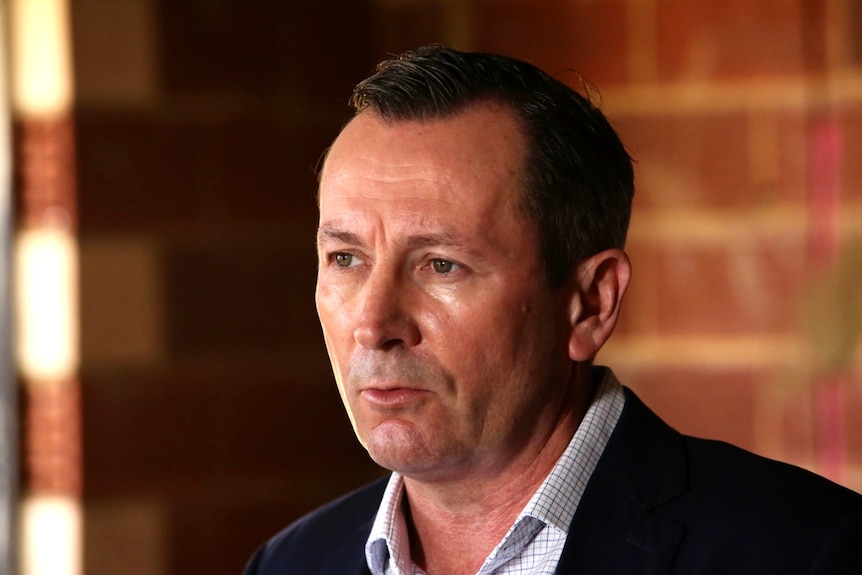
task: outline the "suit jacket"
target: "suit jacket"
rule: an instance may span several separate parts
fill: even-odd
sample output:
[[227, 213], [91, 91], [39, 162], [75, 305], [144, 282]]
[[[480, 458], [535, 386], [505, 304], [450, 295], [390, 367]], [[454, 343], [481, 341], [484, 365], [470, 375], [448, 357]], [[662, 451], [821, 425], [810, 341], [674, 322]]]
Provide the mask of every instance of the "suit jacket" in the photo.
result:
[[[617, 425], [579, 504], [557, 570], [557, 574], [685, 575], [792, 575], [797, 574], [862, 575], [862, 496], [799, 468], [762, 458], [725, 443], [682, 436], [658, 418], [627, 388], [626, 404]], [[251, 558], [244, 575], [369, 575], [363, 550], [386, 485], [385, 478], [343, 497], [307, 515], [272, 538]]]

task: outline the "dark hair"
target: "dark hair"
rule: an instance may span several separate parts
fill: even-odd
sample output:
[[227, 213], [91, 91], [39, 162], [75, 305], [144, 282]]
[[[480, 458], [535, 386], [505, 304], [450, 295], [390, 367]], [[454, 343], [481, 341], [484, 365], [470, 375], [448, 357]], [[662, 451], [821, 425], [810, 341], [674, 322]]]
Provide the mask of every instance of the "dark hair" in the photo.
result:
[[482, 101], [494, 101], [509, 107], [519, 119], [528, 141], [523, 178], [523, 208], [539, 229], [542, 256], [549, 285], [561, 285], [579, 260], [609, 248], [624, 248], [634, 190], [632, 161], [608, 120], [586, 97], [528, 63], [499, 55], [463, 52], [432, 44], [381, 62], [372, 75], [357, 85], [350, 101], [357, 115], [369, 108], [386, 120], [430, 120], [451, 117], [471, 104]]

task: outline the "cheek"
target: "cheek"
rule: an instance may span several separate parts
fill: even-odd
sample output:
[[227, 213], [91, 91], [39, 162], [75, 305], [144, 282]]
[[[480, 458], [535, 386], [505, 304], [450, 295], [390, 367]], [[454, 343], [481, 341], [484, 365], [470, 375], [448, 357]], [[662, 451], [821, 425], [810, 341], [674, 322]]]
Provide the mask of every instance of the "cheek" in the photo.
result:
[[318, 281], [315, 296], [316, 310], [328, 347], [343, 338], [347, 327], [348, 319], [348, 310], [342, 288]]
[[[517, 356], [525, 347], [521, 335], [524, 331], [523, 318], [511, 316], [514, 312], [502, 313], [499, 307], [461, 305], [446, 308], [444, 313], [426, 314], [422, 319], [423, 333], [432, 353], [444, 368], [457, 375], [462, 385], [479, 388], [494, 386], [494, 382], [507, 377], [517, 366]], [[479, 389], [474, 389], [471, 393], [485, 394]]]
[[318, 314], [322, 322], [338, 305], [343, 304], [343, 299], [340, 295], [338, 290], [334, 288], [331, 282], [327, 281], [325, 272], [319, 272], [318, 278], [315, 291], [315, 302]]
[[557, 353], [559, 333], [551, 310], [540, 304], [534, 305], [521, 301], [501, 305], [497, 313], [490, 315], [484, 325], [485, 339], [481, 342], [483, 355], [492, 359], [495, 363], [498, 370], [520, 379], [531, 377], [537, 369], [543, 369], [553, 362]]
[[343, 389], [350, 350], [351, 333], [346, 324], [346, 315], [344, 311], [343, 300], [338, 293], [324, 286], [318, 285], [315, 296], [316, 306], [324, 341], [331, 365], [332, 370], [339, 388], [339, 392], [344, 397], [345, 390]]

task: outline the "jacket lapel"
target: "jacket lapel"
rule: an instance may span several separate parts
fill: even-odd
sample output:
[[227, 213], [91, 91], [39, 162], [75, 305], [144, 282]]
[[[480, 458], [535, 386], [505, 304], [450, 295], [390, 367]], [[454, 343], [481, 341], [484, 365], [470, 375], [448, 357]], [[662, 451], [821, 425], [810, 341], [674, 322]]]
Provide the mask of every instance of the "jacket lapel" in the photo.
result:
[[[361, 509], [350, 517], [343, 517], [344, 525], [355, 525], [351, 532], [336, 546], [328, 550], [321, 572], [326, 575], [371, 575], [365, 557], [365, 545], [372, 527], [387, 479], [385, 478], [377, 482], [377, 487], [363, 497], [364, 501]], [[342, 526], [332, 525], [333, 530], [336, 531]]]
[[[332, 550], [327, 554], [325, 563], [322, 572], [328, 575], [371, 575], [365, 559], [365, 545], [371, 526], [370, 522], [366, 524], [362, 524], [354, 533], [350, 540]], [[338, 529], [335, 525], [332, 529]]]
[[630, 575], [663, 575], [669, 572], [677, 549], [685, 530], [681, 525], [661, 518], [653, 513], [656, 508], [684, 493], [688, 484], [683, 438], [653, 414], [630, 390], [626, 389], [626, 403], [620, 419], [589, 483], [573, 520], [557, 571], [557, 575], [615, 573]]

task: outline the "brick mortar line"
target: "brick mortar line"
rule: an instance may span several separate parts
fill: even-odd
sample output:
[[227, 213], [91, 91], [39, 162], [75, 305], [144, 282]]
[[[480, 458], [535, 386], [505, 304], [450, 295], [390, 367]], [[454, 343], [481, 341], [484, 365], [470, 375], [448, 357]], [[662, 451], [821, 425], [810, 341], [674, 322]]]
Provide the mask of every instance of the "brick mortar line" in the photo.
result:
[[[770, 209], [743, 209], [677, 208], [641, 210], [635, 213], [629, 236], [631, 240], [642, 242], [693, 240], [708, 244], [748, 243], [753, 239], [773, 239], [806, 241], [811, 231], [810, 221], [811, 215], [806, 206], [789, 204]], [[845, 202], [840, 210], [839, 232], [842, 238], [849, 240], [862, 238], [862, 202]]]
[[628, 368], [686, 367], [693, 368], [731, 369], [786, 367], [802, 368], [813, 363], [812, 352], [802, 337], [771, 335], [724, 336], [712, 335], [690, 335], [686, 336], [643, 336], [621, 337], [610, 342], [599, 358], [599, 363], [606, 361], [623, 369]]
[[[690, 335], [615, 336], [600, 353], [598, 362], [617, 366], [621, 369], [670, 367], [708, 369], [758, 369], [791, 368], [799, 373], [816, 371], [817, 354], [811, 342], [802, 335], [761, 334], [743, 335], [690, 334]], [[858, 340], [849, 361], [848, 369], [853, 374], [862, 375], [862, 340]]]
[[601, 90], [603, 107], [611, 117], [666, 114], [679, 116], [688, 113], [713, 113], [718, 112], [784, 109], [797, 110], [833, 105], [862, 102], [862, 74], [851, 72], [838, 72], [822, 77], [780, 77], [733, 81], [700, 82], [696, 81], [633, 84], [619, 87], [611, 87]]

